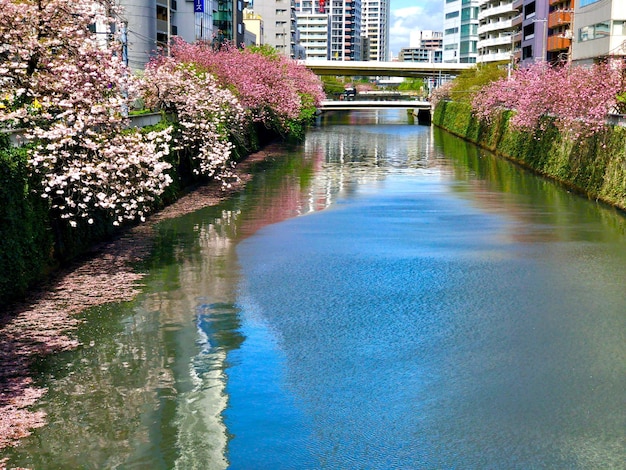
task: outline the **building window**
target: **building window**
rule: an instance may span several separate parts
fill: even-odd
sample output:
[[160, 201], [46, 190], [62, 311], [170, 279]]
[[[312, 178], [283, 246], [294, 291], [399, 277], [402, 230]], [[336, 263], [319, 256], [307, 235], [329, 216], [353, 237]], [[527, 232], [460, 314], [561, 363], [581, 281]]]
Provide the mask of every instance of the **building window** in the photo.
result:
[[579, 0], [579, 7], [583, 7], [597, 2], [601, 0]]
[[626, 21], [621, 20], [623, 21], [613, 21], [613, 35], [618, 36], [622, 36], [626, 35]]
[[610, 34], [610, 23], [609, 21], [583, 27], [579, 29], [579, 41], [582, 42], [591, 40], [596, 39], [608, 37]]

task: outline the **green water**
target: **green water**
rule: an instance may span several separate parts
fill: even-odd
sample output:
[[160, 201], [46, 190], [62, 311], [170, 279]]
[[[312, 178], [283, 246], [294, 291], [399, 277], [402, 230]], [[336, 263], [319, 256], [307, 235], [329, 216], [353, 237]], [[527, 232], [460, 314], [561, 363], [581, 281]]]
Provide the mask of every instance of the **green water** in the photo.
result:
[[3, 451], [11, 465], [41, 469], [68, 468], [235, 469], [626, 468], [626, 296], [624, 292], [625, 220], [622, 214], [577, 196], [437, 130], [410, 124], [399, 110], [327, 115], [302, 144], [289, 146], [260, 167], [245, 191], [227, 202], [160, 224], [154, 254], [139, 268], [147, 273], [141, 294], [132, 302], [89, 309], [78, 335], [84, 347], [38, 364], [38, 381], [50, 389], [39, 406], [48, 413], [49, 425], [35, 431], [20, 447]]

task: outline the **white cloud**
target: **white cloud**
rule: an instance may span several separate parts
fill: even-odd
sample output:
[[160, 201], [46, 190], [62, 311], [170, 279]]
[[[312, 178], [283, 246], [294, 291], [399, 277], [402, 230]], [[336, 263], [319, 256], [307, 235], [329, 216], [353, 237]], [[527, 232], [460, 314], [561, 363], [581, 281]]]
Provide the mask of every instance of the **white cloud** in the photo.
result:
[[390, 28], [390, 52], [395, 57], [398, 55], [401, 48], [409, 46], [410, 31], [427, 30], [442, 31], [443, 25], [443, 2], [440, 0], [432, 1], [434, 0], [418, 1], [423, 5], [402, 6], [394, 9], [392, 0]]

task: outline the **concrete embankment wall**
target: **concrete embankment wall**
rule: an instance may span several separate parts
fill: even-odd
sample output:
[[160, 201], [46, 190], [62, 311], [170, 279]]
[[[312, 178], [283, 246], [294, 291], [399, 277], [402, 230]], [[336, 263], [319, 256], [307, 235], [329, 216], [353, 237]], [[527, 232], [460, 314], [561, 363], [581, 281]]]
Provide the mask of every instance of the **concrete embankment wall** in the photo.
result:
[[626, 210], [626, 128], [619, 126], [610, 126], [591, 137], [571, 138], [562, 134], [550, 121], [545, 122], [545, 130], [537, 130], [533, 133], [510, 130], [509, 123], [512, 112], [506, 112], [490, 124], [483, 123], [473, 116], [469, 105], [465, 103], [442, 101], [436, 107], [433, 114], [433, 124], [491, 151], [500, 156], [514, 161], [540, 174], [555, 180], [569, 188], [591, 198]]

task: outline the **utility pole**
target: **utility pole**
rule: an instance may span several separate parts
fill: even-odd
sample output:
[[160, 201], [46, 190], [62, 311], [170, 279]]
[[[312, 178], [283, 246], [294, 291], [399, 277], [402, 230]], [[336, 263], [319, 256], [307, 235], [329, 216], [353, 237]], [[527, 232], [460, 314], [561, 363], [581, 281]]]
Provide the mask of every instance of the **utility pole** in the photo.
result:
[[[547, 51], [546, 52], [547, 40], [547, 24], [548, 18], [543, 18], [545, 19], [535, 19], [534, 18], [533, 23], [541, 22], [545, 25], [543, 26], [542, 47], [542, 54], [541, 61], [544, 62], [546, 61], [546, 57]], [[536, 32], [535, 35], [536, 37]]]

